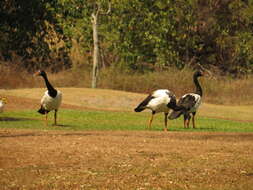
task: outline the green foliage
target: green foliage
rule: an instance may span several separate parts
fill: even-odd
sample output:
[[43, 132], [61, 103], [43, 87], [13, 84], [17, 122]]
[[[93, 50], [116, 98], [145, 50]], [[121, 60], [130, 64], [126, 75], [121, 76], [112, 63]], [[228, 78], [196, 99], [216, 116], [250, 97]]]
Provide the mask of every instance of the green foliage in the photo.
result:
[[[48, 1], [37, 0], [31, 1], [12, 0], [8, 1], [1, 1], [0, 4], [0, 50], [1, 61], [8, 61], [16, 63], [13, 59], [20, 56], [24, 63], [17, 63], [22, 65], [27, 68], [45, 66], [50, 67], [57, 63], [57, 62], [50, 63], [55, 60], [62, 61], [67, 61], [68, 59], [65, 55], [64, 46], [59, 47], [58, 43], [61, 39], [61, 36], [57, 34], [54, 15], [50, 14], [46, 9], [46, 5]], [[49, 47], [58, 45], [58, 49], [56, 50]], [[61, 48], [60, 52], [57, 51]]]
[[[251, 1], [215, 1], [179, 0], [175, 1], [167, 0], [84, 0], [51, 0], [17, 1], [11, 0], [0, 2], [0, 14], [1, 18], [0, 25], [0, 56], [1, 60], [12, 59], [15, 54], [21, 57], [25, 66], [29, 65], [35, 67], [43, 66], [48, 67], [56, 66], [60, 68], [71, 66], [75, 62], [72, 54], [73, 42], [78, 43], [79, 51], [85, 57], [91, 57], [93, 49], [92, 38], [91, 15], [100, 9], [98, 28], [102, 66], [117, 66], [126, 69], [142, 71], [146, 69], [164, 68], [172, 65], [181, 68], [188, 64], [194, 59], [203, 65], [216, 67], [222, 71], [236, 75], [244, 73], [252, 73], [253, 69], [253, 38], [252, 34], [253, 18], [253, 5]], [[109, 14], [105, 14], [111, 3], [111, 10]], [[83, 62], [89, 62], [87, 58]]]
[[[130, 63], [138, 68], [137, 64], [147, 63], [160, 65], [161, 66], [167, 66], [173, 64], [182, 64], [184, 53], [183, 53], [187, 47], [184, 41], [187, 41], [188, 28], [191, 21], [187, 22], [180, 22], [180, 16], [184, 14], [189, 18], [192, 13], [190, 7], [185, 4], [185, 1], [179, 1], [175, 4], [169, 1], [137, 1], [122, 1], [119, 5], [115, 4], [115, 10], [112, 14], [116, 16], [112, 21], [116, 30], [116, 34], [118, 36], [115, 40], [116, 47], [124, 62]], [[183, 55], [181, 58], [180, 53]]]

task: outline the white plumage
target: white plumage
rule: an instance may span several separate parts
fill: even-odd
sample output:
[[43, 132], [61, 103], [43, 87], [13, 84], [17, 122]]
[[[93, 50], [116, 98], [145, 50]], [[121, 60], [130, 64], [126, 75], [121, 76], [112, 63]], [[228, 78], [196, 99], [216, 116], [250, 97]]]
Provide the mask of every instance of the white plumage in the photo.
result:
[[168, 95], [172, 93], [169, 90], [165, 89], [161, 89], [153, 92], [152, 95], [153, 99], [150, 100], [146, 106], [146, 108], [156, 112], [156, 113], [163, 112], [167, 112], [167, 114], [170, 110], [171, 109], [167, 106], [170, 101], [171, 101], [171, 97]]
[[41, 114], [45, 114], [46, 118], [45, 116], [46, 126], [47, 124], [47, 115], [50, 111], [54, 110], [55, 111], [54, 118], [54, 124], [57, 125], [57, 112], [61, 104], [62, 98], [62, 93], [54, 88], [50, 83], [45, 72], [46, 71], [38, 71], [38, 72], [34, 74], [37, 76], [42, 76], [45, 82], [47, 89], [47, 90], [41, 100], [41, 108], [37, 111]]
[[189, 113], [196, 112], [201, 104], [201, 96], [198, 94], [193, 93], [190, 93], [183, 95], [182, 98], [183, 99], [187, 97], [187, 96], [191, 96], [194, 97], [195, 104], [188, 110]]
[[57, 91], [57, 93], [56, 97], [52, 98], [49, 94], [47, 90], [41, 100], [41, 106], [46, 110], [50, 111], [54, 110], [58, 110], [61, 104], [62, 98], [62, 93], [59, 91]]
[[179, 110], [176, 104], [176, 98], [174, 94], [170, 91], [166, 89], [160, 89], [155, 91], [148, 96], [135, 108], [135, 112], [140, 112], [144, 110], [145, 109], [149, 109], [152, 111], [151, 120], [150, 118], [148, 127], [151, 128], [152, 120], [153, 122], [153, 117], [155, 113], [164, 112], [165, 118], [165, 125], [164, 130], [167, 131], [167, 117], [170, 110], [171, 109]]
[[5, 105], [7, 102], [7, 98], [3, 97], [1, 98], [0, 99], [0, 112], [1, 114], [4, 110]]
[[5, 104], [3, 100], [0, 100], [0, 112], [1, 114], [4, 110]]
[[178, 111], [174, 111], [170, 114], [169, 119], [175, 119], [181, 116], [182, 114], [184, 117], [184, 127], [187, 128], [185, 127], [189, 128], [189, 124], [191, 119], [191, 114], [192, 116], [193, 129], [194, 127], [195, 129], [195, 116], [199, 107], [201, 103], [201, 98], [203, 94], [202, 89], [199, 83], [198, 78], [204, 75], [204, 72], [200, 71], [196, 71], [193, 76], [193, 79], [196, 89], [195, 93], [189, 93], [184, 95], [179, 99], [178, 104], [179, 107], [182, 107], [182, 109]]

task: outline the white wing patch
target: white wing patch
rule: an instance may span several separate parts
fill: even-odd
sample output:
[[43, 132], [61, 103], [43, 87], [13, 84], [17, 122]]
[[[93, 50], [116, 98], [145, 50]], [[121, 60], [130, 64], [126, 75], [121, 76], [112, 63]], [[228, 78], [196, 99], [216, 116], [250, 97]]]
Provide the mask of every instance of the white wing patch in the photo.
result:
[[170, 91], [166, 89], [159, 89], [161, 90], [157, 90], [152, 93], [152, 96], [156, 98], [156, 97], [167, 96], [168, 96], [169, 93], [170, 95]]
[[154, 98], [150, 100], [151, 101], [147, 104], [146, 108], [150, 109], [156, 112], [156, 113], [161, 112], [169, 112], [170, 109], [167, 106], [171, 99], [169, 96], [170, 92], [169, 90], [165, 89], [160, 89], [162, 90], [158, 90], [154, 91], [152, 95]]

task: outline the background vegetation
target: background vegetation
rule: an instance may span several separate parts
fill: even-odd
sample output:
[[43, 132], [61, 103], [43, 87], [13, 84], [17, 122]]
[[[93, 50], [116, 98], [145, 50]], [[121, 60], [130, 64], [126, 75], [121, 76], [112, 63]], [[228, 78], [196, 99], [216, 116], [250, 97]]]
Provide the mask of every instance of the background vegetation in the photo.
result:
[[[208, 0], [204, 1], [198, 0], [179, 0], [175, 1], [169, 0], [111, 0], [111, 11], [109, 15], [99, 17], [99, 34], [101, 58], [101, 67], [118, 66], [125, 70], [135, 70], [140, 71], [160, 69], [171, 66], [181, 68], [193, 62], [198, 62], [205, 66], [214, 67], [221, 71], [236, 75], [244, 73], [252, 73], [253, 53], [253, 38], [252, 34], [253, 24], [253, 0]], [[45, 67], [57, 72], [64, 68], [70, 68], [84, 64], [90, 67], [92, 56], [92, 38], [91, 15], [99, 3], [104, 11], [108, 8], [109, 0], [36, 0], [32, 1], [24, 0], [10, 0], [0, 2], [0, 56], [1, 64], [18, 63], [24, 67], [30, 69]]]
[[[169, 88], [178, 95], [191, 91], [194, 87], [191, 80], [192, 70], [199, 64], [212, 71], [216, 78], [202, 79], [206, 101], [216, 103], [248, 104], [252, 103], [250, 85], [253, 81], [252, 77], [253, 67], [253, 0], [208, 0], [204, 1], [196, 0], [109, 0], [35, 0], [31, 1], [23, 0], [0, 1], [0, 71], [5, 74], [0, 76], [0, 88], [13, 88], [36, 87], [41, 85], [40, 81], [33, 79], [31, 73], [38, 68], [43, 68], [54, 73], [49, 79], [56, 85], [63, 86], [90, 87], [91, 81], [92, 54], [93, 50], [91, 15], [100, 4], [101, 14], [98, 25], [100, 54], [100, 76], [97, 87], [147, 93], [158, 88]], [[110, 2], [111, 8], [110, 14], [102, 15], [108, 8]]]

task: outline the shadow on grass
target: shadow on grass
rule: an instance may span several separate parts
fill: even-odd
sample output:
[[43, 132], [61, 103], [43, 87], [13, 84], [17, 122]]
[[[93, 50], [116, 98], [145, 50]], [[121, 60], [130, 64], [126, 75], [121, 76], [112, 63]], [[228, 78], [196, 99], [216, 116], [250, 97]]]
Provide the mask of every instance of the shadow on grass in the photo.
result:
[[207, 131], [205, 132], [211, 131], [215, 131], [215, 128], [211, 127], [199, 127], [201, 128], [196, 128], [194, 129], [193, 127], [193, 130], [200, 131]]
[[75, 127], [73, 125], [59, 124], [55, 125], [51, 125], [54, 127], [59, 127], [68, 128]]
[[0, 122], [3, 121], [8, 121], [12, 122], [19, 121], [26, 121], [33, 120], [35, 119], [25, 118], [21, 118], [7, 117], [0, 117]]

